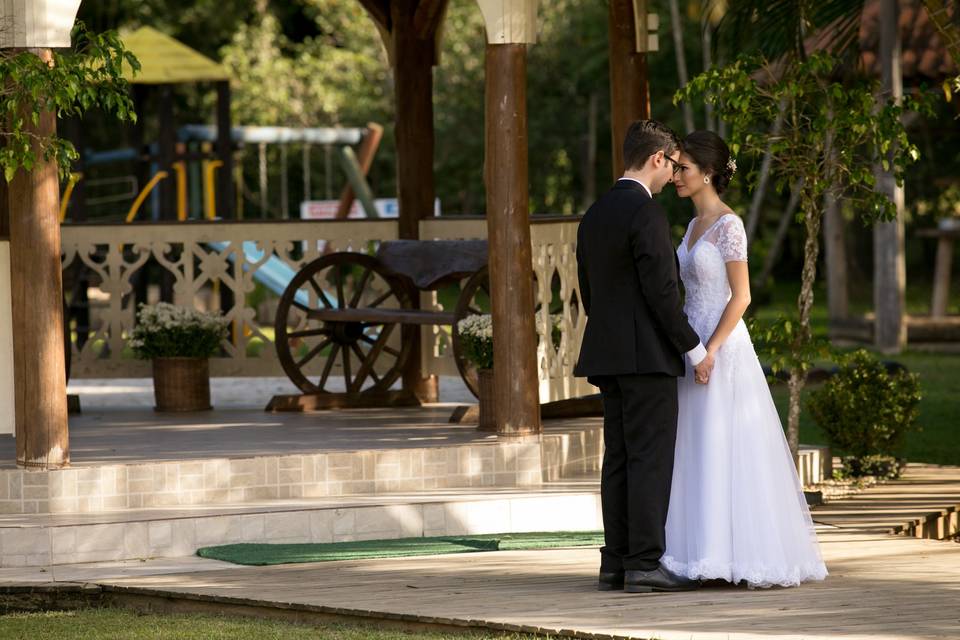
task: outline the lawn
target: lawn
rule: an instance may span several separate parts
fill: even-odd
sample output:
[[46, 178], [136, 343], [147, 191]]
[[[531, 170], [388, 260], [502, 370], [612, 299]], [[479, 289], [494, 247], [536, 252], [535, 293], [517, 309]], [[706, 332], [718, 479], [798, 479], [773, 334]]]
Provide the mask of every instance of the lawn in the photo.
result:
[[[919, 430], [908, 434], [904, 454], [909, 461], [954, 465], [960, 465], [960, 354], [909, 351], [895, 356], [878, 356], [904, 364], [909, 371], [919, 374], [923, 398], [920, 405]], [[790, 310], [796, 299], [796, 284], [775, 288], [771, 300], [755, 311], [759, 320], [772, 320], [779, 312]], [[925, 313], [929, 299], [929, 287], [917, 282], [908, 291], [907, 305], [910, 313]], [[805, 444], [827, 444], [823, 435], [807, 413], [804, 406], [801, 416], [801, 442]], [[818, 290], [815, 307], [812, 312], [812, 326], [815, 333], [825, 336], [827, 329], [827, 314], [825, 306], [825, 292]], [[778, 385], [773, 388], [774, 399], [780, 412], [782, 422], [786, 425], [788, 393], [785, 385]], [[863, 303], [852, 300], [852, 308]]]
[[[93, 608], [73, 611], [0, 615], [0, 636], [5, 640], [114, 640], [120, 638], [127, 640], [206, 640], [249, 638], [259, 640], [292, 640], [321, 638], [325, 640], [479, 640], [508, 637], [503, 635], [472, 633], [455, 634], [432, 633], [412, 633], [384, 630], [371, 626], [325, 625], [320, 626], [253, 619], [205, 615], [142, 615], [124, 610], [107, 608], [97, 609]], [[508, 636], [518, 640], [527, 636]]]

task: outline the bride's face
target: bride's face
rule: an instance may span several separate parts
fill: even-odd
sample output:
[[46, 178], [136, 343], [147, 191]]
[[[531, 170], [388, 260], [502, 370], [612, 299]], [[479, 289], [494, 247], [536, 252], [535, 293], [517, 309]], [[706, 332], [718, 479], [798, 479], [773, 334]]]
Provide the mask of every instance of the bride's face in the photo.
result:
[[675, 175], [673, 180], [678, 196], [686, 198], [694, 195], [704, 188], [710, 188], [704, 181], [705, 175], [699, 166], [694, 162], [692, 157], [685, 153], [681, 153], [679, 160], [679, 169]]

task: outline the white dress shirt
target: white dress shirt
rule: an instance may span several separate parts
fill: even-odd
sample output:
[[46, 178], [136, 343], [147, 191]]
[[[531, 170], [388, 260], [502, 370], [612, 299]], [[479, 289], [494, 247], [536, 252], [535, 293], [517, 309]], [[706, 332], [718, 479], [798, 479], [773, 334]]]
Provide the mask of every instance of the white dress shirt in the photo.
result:
[[[706, 350], [701, 341], [695, 348], [685, 353], [686, 357], [692, 366], [696, 366], [704, 360], [707, 354]], [[624, 176], [619, 179], [622, 180], [629, 180], [641, 185], [651, 198], [653, 197], [652, 193], [649, 187], [641, 181], [637, 179], [625, 176]]]

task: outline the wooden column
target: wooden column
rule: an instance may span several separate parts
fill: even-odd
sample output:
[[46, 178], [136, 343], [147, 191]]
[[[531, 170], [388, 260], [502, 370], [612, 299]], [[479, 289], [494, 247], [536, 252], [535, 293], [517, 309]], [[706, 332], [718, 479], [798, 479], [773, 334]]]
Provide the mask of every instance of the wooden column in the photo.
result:
[[[897, 185], [891, 173], [880, 171], [877, 188], [887, 194], [896, 205], [898, 215], [894, 221], [877, 224], [874, 228], [874, 304], [876, 316], [875, 331], [875, 346], [884, 353], [899, 353], [906, 343], [905, 301], [904, 196], [903, 188]], [[899, 13], [897, 0], [880, 0], [880, 56], [882, 75], [883, 95], [900, 100], [903, 94], [901, 70], [901, 51], [898, 21]]]
[[216, 147], [216, 154], [223, 164], [217, 171], [216, 188], [216, 210], [219, 217], [228, 220], [235, 219], [235, 208], [233, 146], [231, 132], [231, 95], [229, 81], [221, 81], [216, 83], [217, 96], [216, 119], [217, 132]]
[[[395, 92], [395, 138], [397, 157], [397, 190], [399, 209], [399, 238], [418, 240], [420, 219], [433, 216], [435, 195], [433, 167], [434, 155], [434, 136], [432, 78], [433, 66], [436, 62], [436, 36], [447, 0], [391, 0], [389, 8], [389, 29]], [[414, 355], [403, 377], [404, 388], [414, 392], [422, 402], [436, 402], [438, 398], [438, 382], [436, 376], [423, 377], [420, 328], [413, 328], [408, 332]]]
[[[63, 326], [63, 317], [59, 204], [59, 184], [56, 163], [42, 161], [42, 155], [37, 148], [38, 162], [31, 171], [18, 170], [8, 189], [15, 386], [16, 444], [18, 466], [48, 469], [69, 465], [69, 456]], [[27, 116], [25, 129], [41, 136], [52, 136], [56, 130], [55, 113], [43, 113], [38, 126], [34, 127]], [[40, 49], [39, 56], [48, 61], [53, 58], [49, 49]]]
[[[611, 104], [612, 164], [613, 178], [617, 180], [623, 173], [622, 147], [627, 129], [634, 120], [650, 118], [647, 63], [646, 53], [637, 52], [638, 26], [642, 32], [641, 37], [646, 37], [643, 25], [638, 23], [633, 0], [609, 0], [609, 16], [608, 25]], [[646, 15], [640, 18], [645, 21]]]
[[485, 153], [484, 168], [486, 192], [490, 276], [494, 333], [495, 417], [498, 434], [507, 436], [537, 433], [541, 430], [536, 354], [537, 336], [534, 321], [534, 298], [529, 214], [527, 112], [526, 107], [526, 44], [488, 44], [486, 51]]

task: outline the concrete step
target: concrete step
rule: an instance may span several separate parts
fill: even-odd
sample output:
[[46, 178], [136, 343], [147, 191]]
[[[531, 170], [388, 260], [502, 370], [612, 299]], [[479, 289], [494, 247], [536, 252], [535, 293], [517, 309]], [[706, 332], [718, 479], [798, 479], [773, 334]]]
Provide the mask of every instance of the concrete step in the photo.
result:
[[0, 567], [36, 566], [189, 556], [201, 547], [235, 543], [284, 543], [331, 542], [409, 537], [518, 532], [602, 529], [599, 493], [596, 483], [585, 482], [533, 490], [486, 489], [482, 491], [454, 490], [390, 495], [357, 495], [348, 497], [266, 501], [259, 503], [212, 507], [172, 507], [85, 514], [11, 515], [0, 517]]

